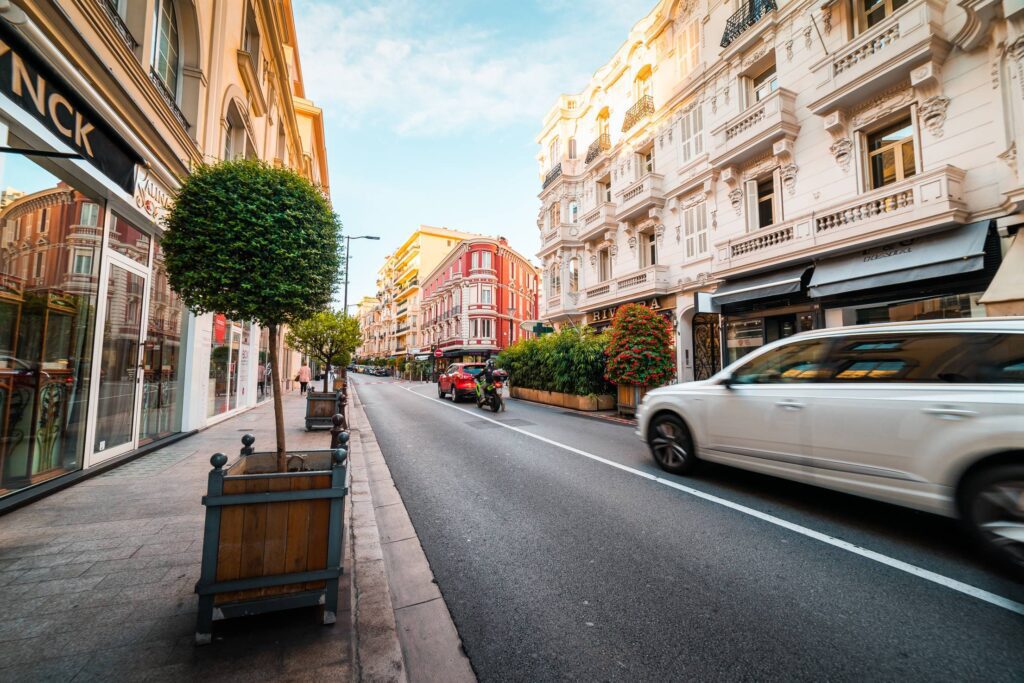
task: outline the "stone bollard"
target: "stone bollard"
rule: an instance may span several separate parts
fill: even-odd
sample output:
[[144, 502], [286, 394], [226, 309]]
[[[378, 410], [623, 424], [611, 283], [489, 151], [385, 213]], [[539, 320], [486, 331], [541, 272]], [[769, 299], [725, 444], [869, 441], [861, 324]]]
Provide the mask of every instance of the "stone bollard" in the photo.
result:
[[243, 457], [254, 453], [253, 445], [255, 441], [255, 436], [247, 432], [241, 439], [243, 446], [239, 454]]

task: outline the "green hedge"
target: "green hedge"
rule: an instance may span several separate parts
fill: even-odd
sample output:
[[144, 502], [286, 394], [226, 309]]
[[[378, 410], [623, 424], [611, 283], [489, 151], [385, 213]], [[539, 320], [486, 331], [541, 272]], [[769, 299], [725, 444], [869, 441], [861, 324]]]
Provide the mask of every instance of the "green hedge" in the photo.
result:
[[497, 358], [497, 366], [509, 372], [512, 386], [558, 392], [582, 396], [613, 393], [614, 388], [604, 377], [605, 372], [607, 336], [595, 333], [590, 327], [564, 329], [560, 332], [518, 342], [503, 351]]

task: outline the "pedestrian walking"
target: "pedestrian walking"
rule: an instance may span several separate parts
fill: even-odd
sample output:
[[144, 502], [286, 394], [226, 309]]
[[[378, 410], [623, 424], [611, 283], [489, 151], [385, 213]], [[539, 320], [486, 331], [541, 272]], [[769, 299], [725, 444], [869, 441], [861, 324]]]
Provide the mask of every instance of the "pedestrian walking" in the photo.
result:
[[266, 378], [267, 374], [266, 367], [263, 363], [259, 363], [257, 371], [258, 396], [266, 396]]
[[303, 364], [299, 369], [296, 378], [300, 385], [300, 395], [306, 393], [308, 385], [312, 376], [311, 368], [307, 364]]

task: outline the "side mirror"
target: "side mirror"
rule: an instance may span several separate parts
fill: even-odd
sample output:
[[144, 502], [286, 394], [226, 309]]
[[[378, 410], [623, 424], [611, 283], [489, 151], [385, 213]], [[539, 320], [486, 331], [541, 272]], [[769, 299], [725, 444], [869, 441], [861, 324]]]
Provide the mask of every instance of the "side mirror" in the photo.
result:
[[729, 390], [732, 390], [735, 384], [736, 383], [732, 374], [727, 374], [720, 382], [720, 384]]

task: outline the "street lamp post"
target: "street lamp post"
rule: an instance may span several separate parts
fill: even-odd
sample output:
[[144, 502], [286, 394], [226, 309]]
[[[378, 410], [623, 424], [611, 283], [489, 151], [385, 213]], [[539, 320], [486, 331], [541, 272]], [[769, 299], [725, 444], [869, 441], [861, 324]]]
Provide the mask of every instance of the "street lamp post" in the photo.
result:
[[350, 241], [358, 239], [379, 240], [381, 237], [366, 235], [352, 237], [345, 235], [345, 261], [343, 313], [346, 317], [348, 314], [348, 307], [347, 296], [349, 280]]

